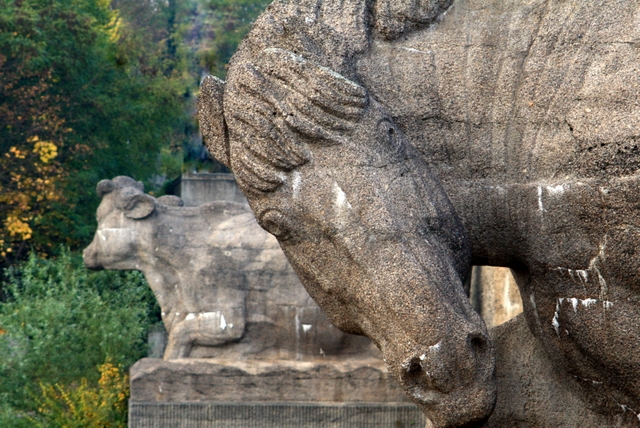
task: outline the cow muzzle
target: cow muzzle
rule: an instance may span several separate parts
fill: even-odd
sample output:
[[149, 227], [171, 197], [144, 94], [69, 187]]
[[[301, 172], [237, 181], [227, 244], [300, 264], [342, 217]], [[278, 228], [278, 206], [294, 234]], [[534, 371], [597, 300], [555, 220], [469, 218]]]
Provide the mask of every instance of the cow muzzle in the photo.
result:
[[83, 261], [86, 268], [93, 270], [102, 270], [105, 268], [98, 262], [98, 252], [96, 248], [95, 239], [83, 252]]

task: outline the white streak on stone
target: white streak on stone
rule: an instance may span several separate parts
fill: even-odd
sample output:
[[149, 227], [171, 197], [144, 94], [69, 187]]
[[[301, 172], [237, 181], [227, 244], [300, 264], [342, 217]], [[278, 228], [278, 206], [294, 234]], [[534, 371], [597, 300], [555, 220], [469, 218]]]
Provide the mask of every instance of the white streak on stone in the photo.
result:
[[578, 300], [580, 299], [574, 298], [570, 298], [568, 299], [571, 303], [575, 314], [576, 313], [577, 313]]
[[334, 182], [332, 192], [335, 196], [334, 204], [335, 208], [335, 215], [339, 225], [343, 227], [347, 225], [349, 220], [349, 213], [352, 209], [350, 204], [345, 193], [336, 182]]
[[297, 171], [293, 171], [292, 176], [292, 187], [293, 195], [294, 199], [299, 197], [299, 193], [301, 182], [301, 176], [300, 172], [296, 170]]
[[557, 267], [556, 270], [563, 272], [567, 272], [571, 278], [571, 280], [575, 282], [577, 277], [580, 281], [584, 288], [588, 283], [589, 279], [589, 275], [588, 270], [575, 270], [563, 267]]
[[310, 324], [302, 324], [303, 331], [306, 333], [312, 328], [312, 325]]
[[540, 186], [538, 186], [538, 209], [541, 213], [545, 211], [544, 210], [542, 198], [542, 187]]
[[191, 320], [196, 318], [196, 314], [194, 313], [190, 313], [186, 316], [185, 320]]
[[137, 237], [136, 231], [130, 228], [101, 228], [97, 230], [97, 234], [100, 236], [103, 241], [107, 241], [108, 238], [115, 235], [117, 240], [121, 242], [126, 236], [128, 241], [134, 241]]
[[227, 325], [224, 315], [221, 315], [220, 320], [220, 329], [224, 331], [226, 329]]
[[586, 285], [588, 282], [588, 278], [589, 278], [587, 270], [578, 270], [576, 271], [583, 283], [583, 285]]
[[564, 184], [560, 184], [562, 185], [552, 186], [547, 186], [546, 188], [549, 194], [552, 195], [562, 195], [564, 192]]
[[560, 325], [558, 319], [560, 308], [560, 304], [561, 302], [560, 299], [556, 305], [556, 308], [554, 314], [554, 316], [552, 320], [552, 324], [558, 336], [560, 336], [559, 333], [559, 329]]
[[[440, 341], [434, 345], [428, 347], [429, 352], [435, 353], [436, 352], [440, 349], [441, 345], [441, 341]], [[424, 362], [426, 360], [427, 356], [427, 354], [426, 353], [419, 356], [419, 359]]]
[[[587, 309], [599, 301], [598, 299], [589, 298], [585, 299], [571, 298], [559, 298], [558, 301], [560, 305], [566, 300], [571, 303], [575, 314], [577, 310], [580, 305]], [[605, 300], [602, 300], [603, 307], [606, 309], [610, 309], [613, 305], [613, 302]]]
[[214, 311], [216, 312], [205, 312], [198, 314], [199, 317], [206, 318], [219, 318], [220, 316], [220, 312], [218, 311]]
[[534, 310], [534, 314], [536, 318], [536, 320], [539, 326], [541, 327], [541, 324], [539, 316], [535, 299], [534, 293], [531, 293], [530, 298], [531, 303]]
[[315, 21], [316, 20], [310, 17], [305, 17], [305, 23], [310, 24], [310, 23], [314, 23]]
[[423, 51], [418, 49], [406, 47], [402, 47], [401, 49], [405, 50], [412, 53], [429, 54], [433, 53], [430, 51]]
[[301, 361], [302, 357], [302, 356], [300, 348], [300, 331], [301, 323], [299, 317], [299, 308], [295, 307], [296, 314], [294, 319], [295, 323], [296, 343], [296, 359]]
[[335, 202], [337, 206], [341, 208], [347, 206], [345, 207], [351, 208], [351, 206], [347, 200], [346, 194], [344, 192], [337, 183], [334, 183], [334, 188], [333, 188], [335, 195], [336, 193], [336, 198]]
[[553, 325], [555, 329], [557, 334], [559, 335], [558, 329], [559, 329], [558, 313], [556, 311], [554, 314], [554, 317], [552, 321], [552, 325]]

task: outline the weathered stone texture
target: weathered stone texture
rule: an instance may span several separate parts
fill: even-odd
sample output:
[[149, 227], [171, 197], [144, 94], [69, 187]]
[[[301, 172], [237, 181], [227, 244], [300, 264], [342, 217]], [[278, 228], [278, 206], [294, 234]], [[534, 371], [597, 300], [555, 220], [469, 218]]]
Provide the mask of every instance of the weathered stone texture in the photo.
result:
[[346, 359], [341, 361], [307, 362], [280, 360], [248, 360], [238, 361], [218, 359], [200, 359], [194, 358], [166, 361], [161, 361], [147, 358], [139, 361], [132, 367], [131, 389], [132, 401], [145, 402], [315, 402], [354, 403], [358, 402], [381, 403], [401, 403], [410, 401], [396, 382], [390, 380], [383, 362], [377, 358]]
[[[302, 282], [333, 323], [345, 331], [367, 335], [381, 348], [389, 370], [438, 428], [480, 423], [492, 414], [495, 396], [493, 345], [480, 318], [471, 309], [461, 287], [472, 264], [510, 267], [523, 297], [524, 317], [532, 336], [517, 332], [532, 350], [539, 346], [552, 381], [568, 394], [565, 420], [536, 400], [520, 414], [522, 426], [572, 426], [586, 408], [598, 417], [596, 426], [635, 426], [640, 409], [640, 350], [639, 243], [640, 141], [640, 6], [637, 1], [473, 0], [417, 2], [408, 0], [307, 0], [274, 2], [258, 20], [230, 63], [227, 83], [208, 78], [200, 105], [211, 153], [232, 168], [261, 226], [275, 235]], [[500, 366], [516, 370], [517, 348], [502, 348], [498, 339], [498, 391], [505, 385]], [[554, 392], [530, 393], [519, 388], [521, 394], [555, 400]]]

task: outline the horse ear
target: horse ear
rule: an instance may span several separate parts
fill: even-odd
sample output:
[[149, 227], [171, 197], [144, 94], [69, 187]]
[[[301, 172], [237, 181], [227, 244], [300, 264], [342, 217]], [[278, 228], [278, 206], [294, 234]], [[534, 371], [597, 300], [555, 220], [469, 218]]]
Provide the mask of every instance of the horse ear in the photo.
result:
[[203, 79], [200, 89], [197, 105], [199, 125], [206, 146], [211, 156], [218, 160], [226, 166], [230, 167], [229, 147], [228, 132], [224, 117], [223, 108], [223, 99], [225, 82], [214, 76], [208, 76]]
[[115, 190], [116, 186], [116, 185], [113, 181], [106, 179], [104, 179], [99, 182], [96, 187], [96, 191], [99, 197], [101, 198]]
[[149, 195], [145, 194], [137, 194], [132, 196], [126, 204], [123, 210], [126, 216], [129, 218], [137, 220], [142, 219], [147, 217], [155, 210], [156, 202], [155, 198]]

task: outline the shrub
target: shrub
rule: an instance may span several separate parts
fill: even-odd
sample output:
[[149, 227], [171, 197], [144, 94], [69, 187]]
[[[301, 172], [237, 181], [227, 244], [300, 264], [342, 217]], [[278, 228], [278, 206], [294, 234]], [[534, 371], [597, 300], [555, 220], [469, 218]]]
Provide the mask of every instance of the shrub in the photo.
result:
[[68, 387], [58, 384], [47, 384], [41, 383], [41, 397], [34, 398], [38, 406], [37, 412], [39, 417], [29, 418], [35, 426], [44, 428], [53, 427], [78, 428], [126, 428], [127, 422], [127, 401], [129, 394], [128, 377], [121, 368], [113, 365], [108, 361], [99, 367], [100, 376], [97, 385], [90, 385], [87, 379], [83, 378], [79, 384]]
[[[140, 272], [121, 272], [107, 271], [91, 273], [84, 268], [80, 257], [65, 250], [55, 259], [42, 259], [33, 255], [21, 266], [7, 270], [7, 281], [5, 285], [6, 301], [0, 303], [0, 328], [5, 333], [0, 335], [0, 404], [5, 411], [36, 412], [38, 407], [34, 398], [45, 384], [45, 397], [51, 397], [54, 391], [69, 391], [46, 385], [81, 385], [86, 381], [86, 388], [97, 383], [102, 375], [95, 369], [106, 361], [116, 366], [126, 368], [145, 354], [147, 330], [156, 319], [158, 310], [153, 295]], [[13, 426], [21, 426], [22, 418]]]

